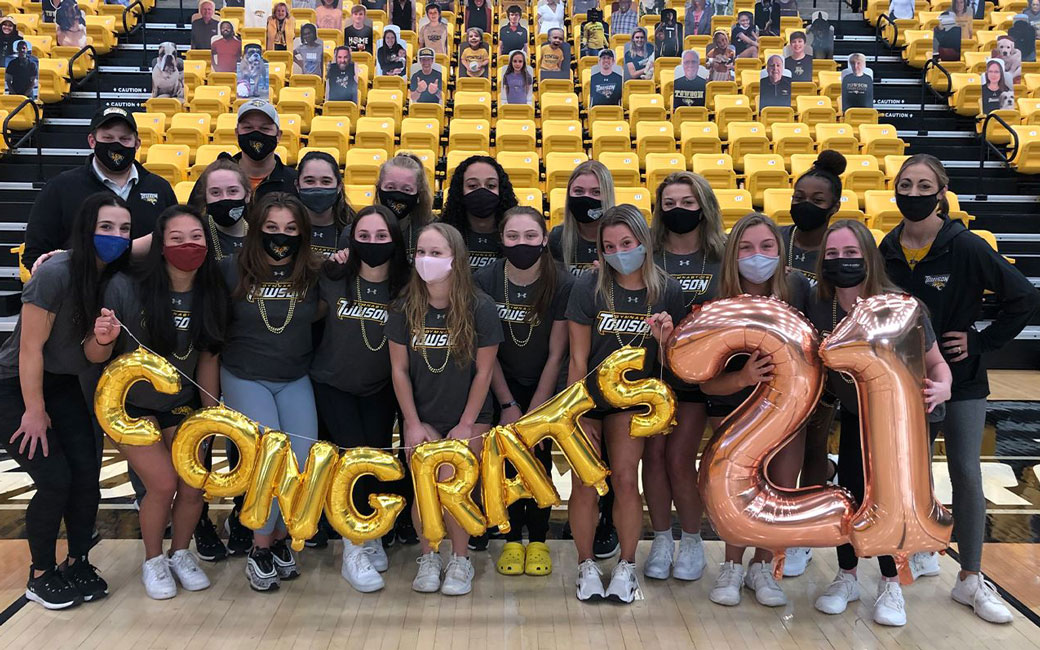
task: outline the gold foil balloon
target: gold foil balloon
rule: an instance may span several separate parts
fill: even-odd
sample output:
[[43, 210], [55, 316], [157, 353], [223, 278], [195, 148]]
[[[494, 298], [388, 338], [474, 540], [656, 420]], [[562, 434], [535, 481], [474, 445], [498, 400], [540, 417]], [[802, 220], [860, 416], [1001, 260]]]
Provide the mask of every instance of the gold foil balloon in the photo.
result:
[[288, 437], [280, 431], [267, 430], [260, 440], [258, 454], [241, 509], [239, 516], [243, 525], [254, 530], [262, 528], [268, 520], [274, 500], [278, 495], [280, 481], [285, 473], [286, 456], [291, 453], [291, 446]]
[[278, 497], [287, 532], [292, 539], [292, 548], [297, 551], [303, 550], [305, 541], [316, 535], [327, 494], [333, 482], [339, 457], [337, 447], [330, 442], [318, 441], [311, 445], [303, 473], [299, 472], [297, 460], [293, 454], [289, 452], [285, 465], [285, 473], [281, 482]]
[[625, 346], [608, 356], [597, 369], [597, 379], [599, 390], [607, 402], [613, 407], [624, 408], [642, 405], [648, 407], [648, 413], [635, 415], [631, 418], [630, 433], [631, 437], [645, 437], [669, 433], [675, 425], [676, 400], [672, 389], [660, 379], [652, 378], [630, 381], [625, 378], [625, 372], [629, 370], [642, 370], [646, 361], [646, 349], [629, 346]]
[[[521, 498], [533, 498], [541, 508], [559, 504], [559, 496], [543, 465], [510, 428], [500, 426], [493, 429], [485, 439], [482, 453], [481, 480], [483, 503], [488, 526], [497, 526], [500, 532], [506, 533], [510, 530], [508, 507]], [[507, 459], [518, 473], [514, 478], [506, 478], [505, 463]]]
[[[486, 530], [485, 519], [471, 494], [479, 478], [479, 461], [464, 440], [445, 439], [438, 441], [422, 443], [413, 452], [410, 463], [416, 499], [424, 536], [435, 551], [446, 534], [442, 508], [452, 515], [458, 524], [471, 535], [479, 535]], [[442, 481], [438, 479], [438, 471], [442, 465], [450, 465], [454, 470], [454, 474]]]
[[695, 309], [676, 329], [666, 345], [667, 360], [677, 376], [687, 382], [702, 383], [721, 373], [731, 356], [756, 350], [771, 357], [775, 367], [772, 381], [758, 385], [750, 397], [726, 418], [706, 449], [700, 465], [699, 486], [705, 508], [720, 537], [730, 544], [775, 549], [797, 546], [835, 546], [848, 540], [848, 520], [855, 507], [850, 494], [842, 488], [818, 486], [797, 490], [779, 488], [767, 478], [765, 468], [771, 456], [795, 435], [813, 410], [822, 389], [823, 377], [814, 328], [799, 312], [778, 299], [746, 296], [711, 301]]
[[357, 509], [353, 500], [354, 487], [361, 476], [370, 475], [383, 482], [398, 480], [404, 477], [404, 467], [396, 457], [386, 452], [370, 448], [361, 447], [347, 450], [340, 459], [331, 484], [327, 493], [325, 511], [329, 522], [336, 531], [355, 544], [361, 544], [366, 541], [379, 539], [391, 531], [400, 512], [404, 509], [406, 502], [402, 496], [391, 494], [370, 494], [368, 501], [374, 512], [370, 515], [362, 515]]
[[159, 428], [147, 419], [130, 417], [125, 410], [126, 395], [137, 381], [148, 381], [159, 393], [176, 394], [181, 390], [180, 377], [175, 367], [164, 358], [138, 347], [135, 351], [117, 357], [106, 366], [97, 384], [94, 401], [95, 412], [101, 428], [117, 444], [131, 446], [149, 446], [163, 439]]
[[820, 347], [820, 354], [829, 368], [850, 374], [856, 382], [863, 454], [865, 485], [863, 502], [851, 520], [850, 540], [859, 556], [894, 555], [946, 549], [952, 532], [952, 517], [933, 494], [928, 426], [922, 390], [926, 371], [922, 306], [910, 295], [880, 294], [858, 302]]
[[[238, 496], [246, 491], [253, 471], [258, 449], [259, 435], [255, 424], [242, 414], [222, 406], [201, 409], [184, 419], [179, 426], [171, 450], [174, 467], [180, 477], [190, 486], [204, 491], [206, 498]], [[232, 441], [238, 449], [240, 457], [238, 464], [224, 473], [210, 472], [201, 461], [202, 446], [207, 439], [219, 434]]]
[[512, 425], [512, 429], [528, 448], [532, 448], [545, 438], [552, 438], [563, 452], [572, 469], [584, 485], [594, 487], [601, 496], [607, 493], [606, 477], [610, 474], [579, 424], [579, 416], [594, 408], [595, 404], [583, 382], [576, 382], [536, 409], [525, 415]]

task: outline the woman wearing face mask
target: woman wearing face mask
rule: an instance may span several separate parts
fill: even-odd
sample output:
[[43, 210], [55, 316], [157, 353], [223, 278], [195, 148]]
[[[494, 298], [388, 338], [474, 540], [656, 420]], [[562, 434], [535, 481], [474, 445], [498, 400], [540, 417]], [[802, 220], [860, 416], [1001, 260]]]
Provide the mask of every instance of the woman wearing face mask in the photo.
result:
[[422, 162], [415, 154], [399, 153], [381, 165], [376, 184], [376, 205], [386, 206], [397, 218], [407, 246], [407, 253], [409, 260], [413, 257], [418, 232], [426, 225], [434, 220], [433, 209], [433, 194]]
[[218, 261], [230, 256], [241, 249], [248, 229], [248, 221], [244, 218], [251, 195], [249, 182], [237, 163], [229, 158], [219, 158], [207, 166], [197, 182], [190, 200], [191, 205], [205, 214], [207, 232], [212, 243], [209, 253]]
[[350, 223], [352, 211], [345, 197], [342, 178], [337, 161], [330, 155], [324, 152], [313, 151], [306, 154], [300, 161], [297, 167], [297, 193], [306, 210], [311, 223], [312, 235], [311, 250], [321, 258], [328, 259], [338, 250], [338, 242], [340, 235]]
[[[580, 277], [571, 293], [567, 310], [570, 352], [568, 384], [581, 381], [613, 352], [626, 345], [647, 348], [644, 370], [626, 374], [631, 379], [657, 376], [658, 343], [650, 334], [650, 317], [665, 312], [676, 322], [686, 313], [679, 284], [654, 263], [652, 238], [644, 218], [636, 206], [624, 204], [609, 209], [602, 217], [598, 236], [599, 266], [597, 271]], [[639, 587], [635, 564], [635, 554], [642, 527], [642, 501], [638, 489], [638, 464], [644, 450], [644, 439], [629, 436], [631, 418], [636, 409], [606, 408], [593, 383], [589, 382], [600, 407], [586, 415], [583, 425], [597, 447], [605, 447], [609, 453], [614, 495], [613, 519], [620, 539], [620, 558], [612, 573], [609, 585], [604, 592], [600, 570], [592, 554], [597, 517], [595, 490], [573, 479], [569, 507], [569, 519], [578, 557], [577, 598], [582, 601], [605, 598], [631, 604]]]
[[446, 202], [441, 214], [441, 221], [454, 227], [462, 234], [464, 242], [469, 252], [469, 264], [475, 269], [488, 265], [501, 256], [499, 233], [499, 226], [505, 211], [517, 205], [515, 194], [507, 174], [495, 159], [487, 156], [477, 155], [466, 159], [456, 168], [452, 176]]
[[[313, 347], [312, 323], [323, 316], [324, 303], [319, 303], [317, 287], [319, 259], [310, 251], [311, 227], [304, 205], [294, 196], [282, 192], [265, 195], [250, 211], [251, 226], [241, 251], [220, 263], [232, 300], [231, 318], [221, 356], [220, 383], [227, 406], [242, 413], [265, 428], [289, 433], [294, 455], [301, 466], [306, 462], [311, 443], [317, 438], [317, 420], [311, 383], [308, 375]], [[295, 558], [285, 541], [287, 534], [277, 501], [265, 526], [253, 532], [253, 546], [246, 561], [250, 587], [258, 591], [276, 590], [280, 580], [299, 577]]]
[[[327, 263], [319, 284], [321, 298], [329, 307], [325, 320], [325, 333], [312, 360], [310, 370], [319, 416], [333, 443], [342, 448], [368, 447], [389, 449], [397, 407], [391, 383], [390, 359], [385, 330], [388, 305], [397, 295], [407, 280], [409, 271], [403, 239], [396, 218], [384, 206], [371, 206], [361, 210], [350, 232], [348, 262], [344, 265]], [[356, 546], [344, 538], [341, 574], [359, 592], [377, 591], [385, 585], [379, 571], [387, 570], [387, 558], [379, 539]], [[376, 491], [375, 480], [364, 476], [354, 497], [356, 504], [368, 504], [368, 495]]]
[[[883, 262], [869, 230], [861, 223], [850, 220], [840, 220], [829, 227], [821, 243], [823, 256], [818, 263], [818, 283], [808, 304], [807, 315], [823, 337], [829, 335], [859, 299], [885, 293], [902, 293], [887, 279]], [[862, 501], [864, 492], [863, 460], [856, 386], [848, 376], [828, 370], [827, 388], [840, 402], [840, 438], [838, 483], [849, 490], [857, 501]], [[942, 418], [944, 403], [950, 396], [951, 374], [938, 346], [929, 320], [924, 318], [927, 373], [921, 407], [928, 411], [930, 420]], [[846, 544], [838, 548], [839, 571], [834, 580], [815, 601], [816, 609], [829, 615], [844, 612], [848, 603], [859, 599], [859, 588], [856, 575], [858, 560], [852, 545]], [[906, 623], [905, 608], [894, 560], [888, 555], [877, 558], [883, 579], [879, 584], [873, 612], [873, 620], [880, 625], [900, 626]]]
[[[666, 368], [665, 375], [678, 400], [677, 425], [668, 436], [655, 436], [647, 439], [643, 456], [642, 478], [646, 500], [654, 533], [654, 540], [644, 568], [645, 576], [656, 579], [667, 579], [670, 574], [681, 580], [698, 580], [706, 567], [700, 533], [703, 510], [697, 487], [697, 471], [695, 461], [707, 422], [706, 397], [697, 386], [682, 383]], [[651, 227], [656, 253], [654, 262], [680, 284], [687, 313], [691, 306], [712, 299], [716, 295], [721, 261], [725, 245], [721, 213], [716, 197], [704, 177], [686, 171], [668, 175], [657, 189], [656, 208]], [[672, 535], [671, 510], [674, 501], [682, 530], [678, 553], [673, 563], [675, 548]]]
[[[457, 229], [435, 222], [424, 227], [418, 236], [414, 271], [401, 297], [391, 310], [387, 326], [394, 391], [400, 407], [404, 443], [410, 451], [419, 443], [447, 438], [466, 441], [479, 458], [483, 435], [489, 432], [493, 414], [490, 387], [497, 351], [503, 335], [493, 301], [474, 286], [464, 242]], [[445, 595], [463, 595], [471, 592], [474, 570], [468, 555], [469, 535], [451, 516], [444, 518], [453, 553], [441, 579], [443, 561], [424, 538], [419, 567], [411, 588], [422, 593], [440, 592]], [[412, 516], [416, 529], [422, 529], [417, 510], [413, 507]]]
[[[905, 161], [895, 178], [895, 199], [904, 220], [885, 237], [880, 247], [889, 277], [904, 290], [918, 297], [928, 308], [945, 358], [953, 374], [952, 394], [944, 421], [932, 429], [933, 440], [940, 429], [944, 435], [955, 509], [954, 534], [958, 542], [961, 569], [951, 595], [955, 601], [972, 607], [977, 616], [993, 623], [1006, 623], [1013, 618], [994, 588], [980, 573], [986, 518], [980, 461], [988, 382], [982, 354], [1000, 349], [1021, 331], [1040, 305], [1040, 297], [1029, 281], [980, 238], [949, 217], [948, 191], [949, 179], [940, 161], [927, 154], [916, 154]], [[983, 291], [991, 291], [1000, 307], [993, 323], [980, 332], [973, 325], [981, 316]], [[914, 575], [939, 575], [938, 554], [911, 555], [910, 566]]]
[[598, 255], [596, 244], [599, 220], [605, 211], [614, 206], [614, 187], [612, 177], [608, 169], [599, 161], [587, 161], [579, 164], [572, 173], [567, 185], [567, 199], [563, 224], [552, 229], [549, 236], [549, 246], [554, 258], [562, 263], [574, 275], [580, 275], [594, 268]]
[[[529, 207], [516, 207], [506, 212], [501, 225], [504, 258], [480, 270], [475, 277], [476, 285], [497, 302], [504, 337], [499, 349], [491, 387], [501, 409], [500, 426], [515, 422], [525, 413], [545, 402], [554, 395], [567, 347], [567, 326], [564, 314], [573, 278], [560, 270], [547, 249], [547, 231], [542, 213]], [[504, 575], [548, 575], [553, 565], [546, 542], [551, 508], [539, 508], [532, 499], [522, 499], [509, 507], [510, 530], [496, 568]], [[541, 443], [533, 451], [547, 472], [551, 474], [551, 450], [548, 443]], [[528, 547], [521, 544], [525, 525], [529, 536]]]
[[[229, 315], [228, 294], [216, 260], [211, 257], [204, 218], [189, 206], [178, 205], [165, 209], [156, 222], [151, 248], [137, 279], [123, 274], [116, 275], [105, 290], [101, 315], [94, 321], [93, 334], [84, 345], [85, 356], [94, 363], [106, 363], [112, 358], [135, 349], [139, 345], [129, 334], [163, 357], [183, 373], [199, 382], [210, 395], [220, 395], [218, 354]], [[147, 489], [140, 503], [139, 518], [146, 559], [141, 572], [147, 595], [155, 600], [175, 597], [177, 590], [176, 578], [189, 592], [204, 589], [211, 584], [188, 547], [204, 506], [202, 492], [186, 485], [174, 471], [170, 451], [176, 429], [185, 416], [200, 406], [216, 406], [216, 402], [207, 395], [199, 395], [189, 381], [181, 379], [182, 389], [175, 395], [161, 394], [145, 382], [135, 385], [126, 396], [126, 411], [131, 417], [146, 418], [162, 431], [163, 443], [147, 446], [117, 445]], [[172, 511], [172, 540], [169, 554], [163, 553], [163, 536]], [[130, 333], [121, 332], [120, 319], [130, 325]]]
[[[808, 278], [811, 285], [816, 282], [817, 262], [829, 221], [840, 207], [842, 188], [840, 176], [846, 170], [846, 160], [842, 154], [831, 150], [823, 150], [812, 167], [795, 182], [790, 212], [795, 225], [781, 227], [780, 232], [786, 247], [786, 264], [788, 268], [796, 269]], [[832, 473], [827, 454], [827, 443], [836, 412], [836, 404], [833, 396], [826, 390], [806, 424], [805, 455], [800, 481], [803, 486], [820, 485], [826, 482]], [[812, 549], [804, 547], [787, 549], [784, 570], [784, 577], [795, 577], [803, 574], [812, 556]]]
[[[50, 609], [62, 609], [106, 596], [109, 587], [87, 560], [100, 497], [100, 467], [91, 416], [78, 377], [92, 366], [83, 353], [83, 343], [99, 310], [104, 289], [112, 275], [127, 266], [130, 241], [130, 212], [126, 202], [107, 191], [88, 196], [74, 224], [71, 251], [58, 253], [35, 273], [22, 291], [22, 310], [14, 330], [0, 348], [0, 397], [3, 431], [0, 439], [8, 455], [31, 477], [35, 491], [24, 514], [31, 561], [25, 597]], [[68, 542], [68, 559], [58, 567], [56, 560], [57, 537], [63, 520]]]

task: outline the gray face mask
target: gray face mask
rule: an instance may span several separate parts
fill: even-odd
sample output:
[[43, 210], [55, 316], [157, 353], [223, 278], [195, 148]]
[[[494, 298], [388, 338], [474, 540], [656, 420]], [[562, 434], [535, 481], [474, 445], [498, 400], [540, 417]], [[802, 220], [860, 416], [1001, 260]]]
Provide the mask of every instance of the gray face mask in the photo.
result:
[[762, 284], [769, 280], [774, 274], [779, 264], [779, 256], [772, 257], [757, 253], [755, 254], [738, 260], [738, 269], [741, 276], [750, 282], [756, 284]]
[[646, 254], [646, 248], [641, 244], [634, 248], [624, 251], [620, 251], [613, 253], [605, 253], [604, 257], [608, 264], [618, 272], [623, 275], [627, 275], [641, 268], [644, 262]]

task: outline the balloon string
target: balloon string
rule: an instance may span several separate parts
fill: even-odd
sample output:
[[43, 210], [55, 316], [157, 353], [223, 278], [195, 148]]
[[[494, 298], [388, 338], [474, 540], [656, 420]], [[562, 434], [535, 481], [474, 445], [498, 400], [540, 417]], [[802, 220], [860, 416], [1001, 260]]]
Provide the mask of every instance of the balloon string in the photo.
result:
[[[212, 394], [181, 369], [173, 366], [179, 374], [203, 394], [224, 408], [228, 408], [222, 399]], [[163, 357], [143, 343], [132, 331], [112, 313], [112, 318], [118, 323], [120, 327], [139, 347], [156, 356]], [[378, 451], [392, 452], [400, 450], [414, 450], [420, 445], [406, 445], [402, 443], [399, 447], [380, 448], [376, 447], [366, 447]], [[285, 431], [280, 431], [286, 436], [312, 442], [317, 442], [315, 438]], [[262, 431], [274, 431], [269, 427], [255, 420], [244, 414], [240, 414]], [[456, 438], [454, 439], [467, 441], [484, 438], [489, 435], [493, 429], [487, 432], [466, 438]], [[572, 383], [579, 383], [584, 382], [598, 370], [601, 362], [577, 382]], [[631, 347], [637, 336], [633, 335], [629, 342], [622, 347]], [[341, 452], [346, 451], [350, 448], [342, 447], [329, 442]]]

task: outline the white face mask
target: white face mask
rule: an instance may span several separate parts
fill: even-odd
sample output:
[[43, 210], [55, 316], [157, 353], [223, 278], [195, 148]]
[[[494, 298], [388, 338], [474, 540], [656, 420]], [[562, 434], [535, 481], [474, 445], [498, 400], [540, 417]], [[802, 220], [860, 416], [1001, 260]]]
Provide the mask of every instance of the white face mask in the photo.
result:
[[738, 259], [738, 267], [740, 275], [745, 279], [754, 284], [762, 284], [772, 278], [779, 264], [779, 256], [770, 257], [762, 254], [757, 253], [748, 257]]
[[428, 283], [441, 281], [448, 276], [452, 268], [453, 257], [443, 257], [417, 256], [415, 259], [415, 268], [421, 279]]

